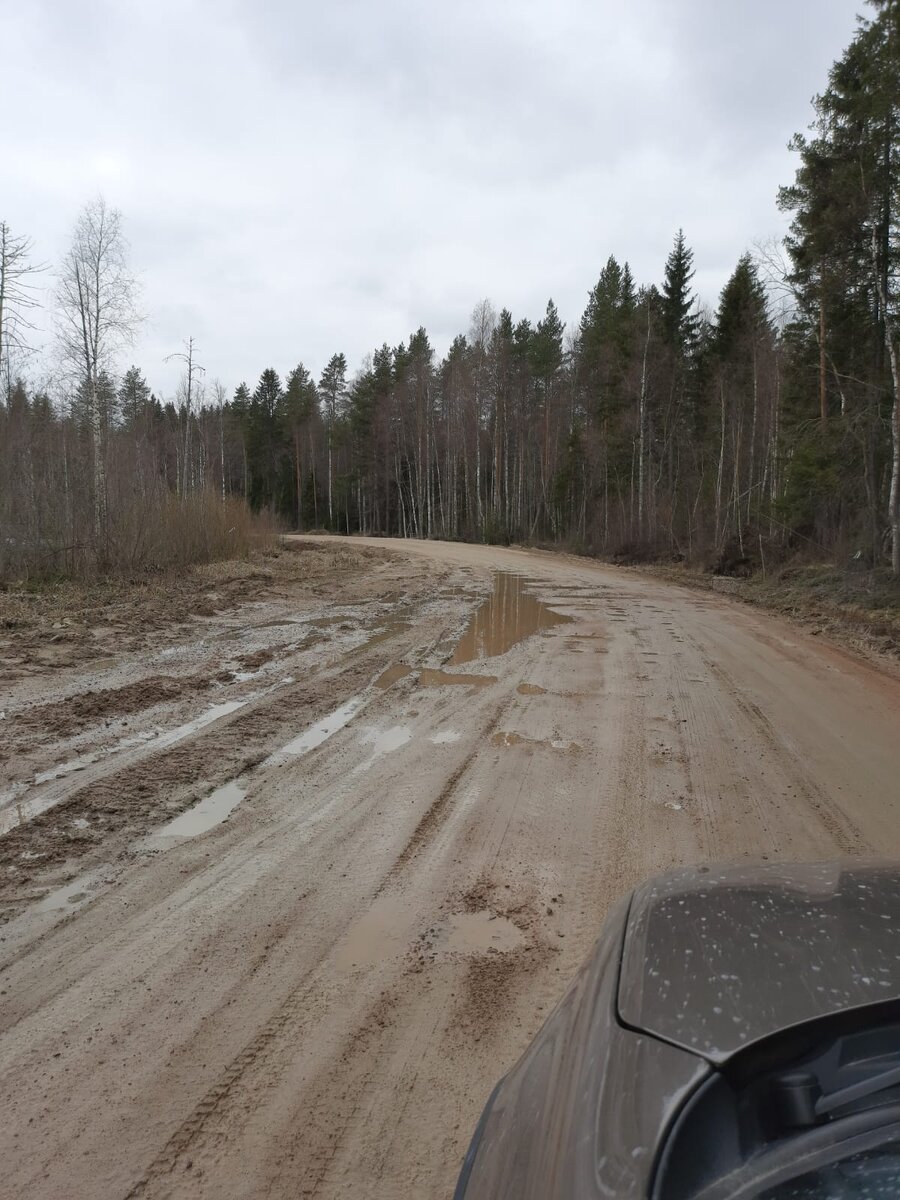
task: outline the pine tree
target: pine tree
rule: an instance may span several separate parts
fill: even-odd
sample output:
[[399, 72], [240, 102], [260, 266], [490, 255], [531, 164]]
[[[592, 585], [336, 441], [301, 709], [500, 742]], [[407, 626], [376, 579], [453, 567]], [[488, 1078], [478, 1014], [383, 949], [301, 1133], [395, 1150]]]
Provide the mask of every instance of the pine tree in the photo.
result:
[[144, 419], [151, 394], [150, 389], [140, 369], [133, 365], [126, 371], [118, 390], [118, 406], [122, 421], [126, 427], [136, 428]]
[[336, 353], [331, 358], [322, 373], [319, 383], [319, 392], [323, 403], [326, 431], [327, 457], [327, 500], [329, 528], [334, 528], [334, 472], [333, 467], [335, 438], [337, 421], [343, 413], [347, 398], [347, 362], [343, 353]]
[[292, 445], [294, 489], [294, 514], [298, 530], [303, 527], [304, 461], [308, 460], [312, 467], [314, 460], [313, 429], [318, 413], [318, 394], [315, 383], [306, 367], [301, 362], [288, 374], [282, 408], [285, 432]]

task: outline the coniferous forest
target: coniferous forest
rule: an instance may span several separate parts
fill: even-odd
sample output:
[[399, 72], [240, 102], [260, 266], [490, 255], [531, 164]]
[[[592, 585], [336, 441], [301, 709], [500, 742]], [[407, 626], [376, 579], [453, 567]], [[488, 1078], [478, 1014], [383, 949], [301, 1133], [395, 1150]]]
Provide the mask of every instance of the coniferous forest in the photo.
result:
[[[183, 383], [174, 399], [156, 396], [139, 365], [121, 369], [137, 308], [121, 216], [98, 199], [79, 215], [65, 260], [50, 267], [58, 367], [52, 388], [30, 385], [29, 332], [44, 285], [27, 232], [0, 224], [0, 532], [0, 575], [7, 577], [166, 565], [174, 521], [213, 522], [223, 537], [234, 525], [237, 506], [274, 514], [286, 527], [420, 537], [552, 543], [630, 561], [672, 558], [721, 568], [798, 556], [900, 570], [900, 7], [895, 0], [869, 0], [867, 15], [816, 97], [809, 132], [795, 137], [796, 176], [776, 197], [792, 224], [784, 248], [752, 249], [738, 259], [713, 311], [703, 308], [693, 288], [695, 262], [689, 240], [679, 231], [656, 280], [638, 280], [614, 252], [600, 267], [582, 313], [516, 313], [482, 300], [441, 359], [423, 327], [396, 346], [383, 344], [354, 369], [338, 350], [317, 374], [300, 362], [281, 373], [269, 366], [230, 393], [197, 368], [194, 343], [185, 341]], [[188, 540], [199, 555], [215, 552], [204, 529]]]

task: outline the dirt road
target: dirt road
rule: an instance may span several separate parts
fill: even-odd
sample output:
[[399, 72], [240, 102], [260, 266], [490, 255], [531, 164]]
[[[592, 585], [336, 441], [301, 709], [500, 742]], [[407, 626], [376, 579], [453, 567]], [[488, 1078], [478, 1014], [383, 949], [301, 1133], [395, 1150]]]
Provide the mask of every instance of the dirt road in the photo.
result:
[[8, 874], [0, 939], [0, 1195], [36, 1199], [144, 1197], [447, 1197], [482, 1101], [542, 1022], [591, 944], [612, 899], [649, 872], [700, 859], [807, 858], [900, 853], [900, 682], [786, 623], [733, 604], [583, 561], [534, 552], [453, 545], [361, 542], [356, 559], [313, 591], [269, 590], [167, 637], [94, 663], [24, 674], [4, 685], [5, 792], [0, 797], [0, 861]]

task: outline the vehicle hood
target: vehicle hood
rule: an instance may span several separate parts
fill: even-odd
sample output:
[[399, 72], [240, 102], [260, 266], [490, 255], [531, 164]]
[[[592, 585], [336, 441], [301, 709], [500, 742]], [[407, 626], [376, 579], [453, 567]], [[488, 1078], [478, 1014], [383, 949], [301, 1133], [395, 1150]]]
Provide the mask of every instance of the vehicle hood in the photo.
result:
[[782, 1029], [840, 1011], [900, 998], [900, 863], [838, 863], [684, 868], [660, 877], [635, 890], [627, 921], [618, 991], [619, 1020], [721, 1065], [740, 1050]]

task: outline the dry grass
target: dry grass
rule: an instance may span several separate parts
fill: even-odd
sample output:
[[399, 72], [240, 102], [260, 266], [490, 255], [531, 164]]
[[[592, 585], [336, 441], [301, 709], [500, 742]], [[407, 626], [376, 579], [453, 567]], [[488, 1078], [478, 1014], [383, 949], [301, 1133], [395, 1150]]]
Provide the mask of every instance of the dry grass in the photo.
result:
[[201, 491], [182, 498], [164, 490], [148, 496], [137, 495], [121, 500], [110, 512], [106, 537], [101, 547], [91, 541], [67, 541], [60, 531], [53, 535], [8, 537], [0, 550], [0, 583], [19, 588], [43, 587], [63, 579], [90, 580], [151, 574], [219, 560], [247, 558], [253, 552], [274, 550], [280, 534], [275, 520], [269, 513], [253, 513], [242, 499]]

